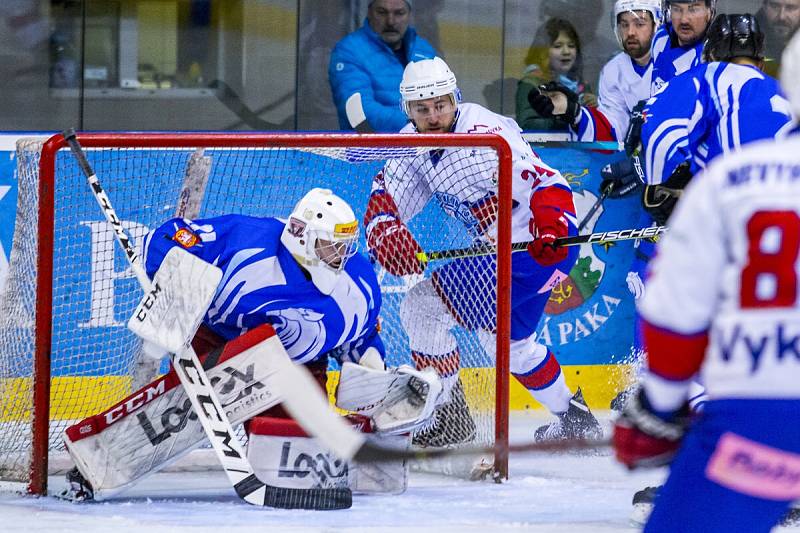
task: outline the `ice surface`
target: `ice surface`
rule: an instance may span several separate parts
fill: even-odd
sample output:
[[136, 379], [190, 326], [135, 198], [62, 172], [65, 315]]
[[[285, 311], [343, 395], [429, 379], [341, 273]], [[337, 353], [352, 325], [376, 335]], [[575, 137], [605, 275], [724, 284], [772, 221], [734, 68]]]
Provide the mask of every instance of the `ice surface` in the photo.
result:
[[[629, 522], [632, 494], [644, 486], [660, 483], [666, 473], [664, 469], [631, 474], [617, 464], [608, 450], [591, 455], [557, 454], [529, 454], [511, 456], [510, 478], [506, 483], [472, 482], [413, 472], [407, 493], [398, 496], [356, 495], [351, 510], [326, 512], [277, 510], [252, 507], [235, 497], [222, 472], [157, 474], [115, 499], [99, 503], [75, 504], [52, 498], [36, 498], [0, 492], [0, 532], [136, 533], [147, 532], [235, 533], [277, 531], [296, 533], [307, 532], [403, 532], [407, 531], [466, 532], [526, 532], [597, 533], [638, 531]], [[529, 441], [533, 430], [546, 417], [542, 412], [531, 415], [515, 415], [512, 421], [512, 442]], [[55, 493], [63, 487], [63, 478], [50, 477], [50, 490]]]

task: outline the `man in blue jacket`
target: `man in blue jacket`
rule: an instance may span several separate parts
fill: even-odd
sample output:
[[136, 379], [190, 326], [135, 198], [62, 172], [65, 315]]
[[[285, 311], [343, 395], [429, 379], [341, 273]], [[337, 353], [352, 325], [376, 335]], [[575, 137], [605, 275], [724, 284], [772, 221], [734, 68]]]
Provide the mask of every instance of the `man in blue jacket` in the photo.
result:
[[397, 132], [405, 126], [407, 118], [399, 105], [399, 87], [405, 67], [409, 62], [435, 58], [437, 54], [431, 44], [417, 35], [413, 27], [409, 26], [412, 0], [372, 0], [369, 4], [367, 18], [363, 26], [338, 42], [332, 51], [329, 66], [329, 79], [341, 129], [353, 130], [346, 117], [345, 106], [348, 97], [360, 92], [364, 113], [371, 128], [378, 132]]

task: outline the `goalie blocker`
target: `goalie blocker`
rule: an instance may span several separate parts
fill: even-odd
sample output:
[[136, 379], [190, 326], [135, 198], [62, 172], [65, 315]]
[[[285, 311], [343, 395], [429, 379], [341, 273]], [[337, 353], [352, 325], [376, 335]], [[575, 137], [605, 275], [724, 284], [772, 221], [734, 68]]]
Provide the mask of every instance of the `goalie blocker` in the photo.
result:
[[[264, 324], [202, 357], [203, 365], [227, 415], [234, 425], [250, 419], [251, 442], [247, 452], [258, 479], [280, 490], [285, 487], [290, 497], [277, 499], [294, 508], [340, 508], [343, 491], [399, 493], [405, 490], [407, 469], [404, 461], [365, 465], [349, 465], [346, 487], [307, 482], [320, 477], [309, 473], [316, 467], [309, 461], [307, 474], [293, 476], [303, 484], [302, 490], [314, 491], [314, 498], [298, 498], [297, 484], [277, 482], [287, 473], [280, 467], [281, 461], [299, 460], [303, 457], [332, 456], [313, 439], [300, 434], [299, 426], [290, 419], [282, 426], [252, 418], [282, 401], [274, 380], [275, 371], [270, 362], [271, 343], [279, 341], [272, 327]], [[94, 490], [94, 499], [101, 500], [119, 493], [151, 473], [164, 468], [206, 441], [205, 434], [176, 375], [172, 372], [145, 386], [106, 410], [69, 427], [64, 434], [65, 444], [78, 469]], [[385, 384], [385, 392], [379, 395], [374, 387], [369, 387], [369, 401], [382, 396], [386, 401], [379, 402], [381, 417], [391, 421], [387, 433], [370, 435], [367, 439], [396, 447], [408, 446], [408, 434], [397, 435], [399, 427], [413, 428], [417, 419], [406, 425], [405, 419], [411, 411], [421, 424], [429, 413], [431, 403], [426, 401], [429, 390], [436, 399], [441, 385], [425, 376], [425, 387], [403, 372], [393, 378], [378, 380]], [[286, 440], [276, 445], [271, 436], [284, 437], [290, 426], [293, 439], [285, 451]], [[369, 431], [373, 428], [369, 418], [359, 417], [358, 425]], [[391, 376], [399, 372], [394, 370], [381, 373]], [[250, 446], [255, 446], [267, 455], [252, 450]], [[352, 399], [348, 404], [363, 404]]]

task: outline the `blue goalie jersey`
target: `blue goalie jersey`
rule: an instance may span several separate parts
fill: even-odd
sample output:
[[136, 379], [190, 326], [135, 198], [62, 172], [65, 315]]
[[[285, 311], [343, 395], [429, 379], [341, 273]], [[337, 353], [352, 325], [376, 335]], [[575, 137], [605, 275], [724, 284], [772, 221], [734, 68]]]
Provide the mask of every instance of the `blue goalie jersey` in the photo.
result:
[[381, 293], [375, 274], [369, 262], [359, 253], [349, 259], [332, 294], [326, 295], [319, 291], [280, 241], [285, 222], [274, 218], [261, 218], [238, 215], [228, 215], [214, 218], [191, 220], [176, 218], [168, 221], [148, 235], [145, 241], [145, 266], [147, 274], [152, 278], [169, 250], [177, 245], [222, 270], [223, 277], [203, 322], [216, 333], [229, 340], [265, 323], [273, 325], [291, 359], [301, 364], [319, 360], [333, 351], [339, 359], [357, 361], [367, 348], [375, 347], [383, 358], [385, 351], [378, 332], [378, 320], [381, 304]]
[[777, 81], [752, 66], [718, 62], [700, 65], [673, 79], [656, 95], [649, 100], [643, 112], [645, 119], [642, 129], [642, 144], [644, 148], [644, 164], [648, 184], [661, 184], [670, 177], [677, 166], [686, 161], [690, 162], [690, 171], [694, 175], [718, 155], [740, 149], [742, 145], [756, 140], [781, 136], [790, 129], [791, 113], [788, 102], [781, 94]]

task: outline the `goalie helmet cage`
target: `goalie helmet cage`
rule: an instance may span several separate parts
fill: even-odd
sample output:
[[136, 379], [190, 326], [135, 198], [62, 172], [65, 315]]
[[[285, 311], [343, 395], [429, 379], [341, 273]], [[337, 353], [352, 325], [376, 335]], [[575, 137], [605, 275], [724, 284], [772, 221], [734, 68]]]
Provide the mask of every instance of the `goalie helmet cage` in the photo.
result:
[[[20, 140], [17, 147], [18, 198], [14, 237], [5, 290], [0, 293], [0, 479], [26, 482], [30, 494], [47, 494], [49, 456], [65, 458], [61, 434], [69, 424], [107, 408], [131, 392], [140, 342], [124, 325], [142, 296], [132, 273], [114, 243], [113, 230], [105, 221], [62, 135], [46, 140]], [[497, 254], [490, 257], [489, 275], [476, 276], [468, 282], [485, 285], [486, 300], [470, 307], [495, 309], [496, 346], [487, 346], [486, 335], [455, 328], [460, 354], [459, 384], [466, 394], [467, 413], [477, 429], [471, 444], [499, 444], [494, 459], [496, 476], [507, 477], [507, 452], [502, 450], [508, 439], [511, 245], [511, 151], [505, 140], [493, 134], [407, 135], [300, 134], [80, 133], [77, 137], [140, 253], [142, 236], [173, 215], [193, 152], [203, 150], [211, 165], [199, 218], [235, 213], [284, 218], [309, 188], [328, 186], [350, 203], [359, 220], [363, 219], [373, 177], [388, 159], [424, 157], [432, 150], [446, 149], [456, 160], [455, 178], [463, 179], [470, 172], [490, 172], [497, 177]], [[389, 365], [412, 364], [407, 340], [399, 316], [399, 302], [414, 280], [391, 276], [376, 266], [382, 294], [382, 331]], [[426, 251], [464, 247], [472, 240], [464, 226], [433, 200], [408, 225]], [[446, 443], [449, 432], [464, 434], [456, 416], [440, 427]], [[158, 427], [165, 432], [181, 430], [179, 422], [166, 415]], [[429, 264], [426, 277], [440, 265]], [[452, 187], [467, 186], [453, 178]]]

